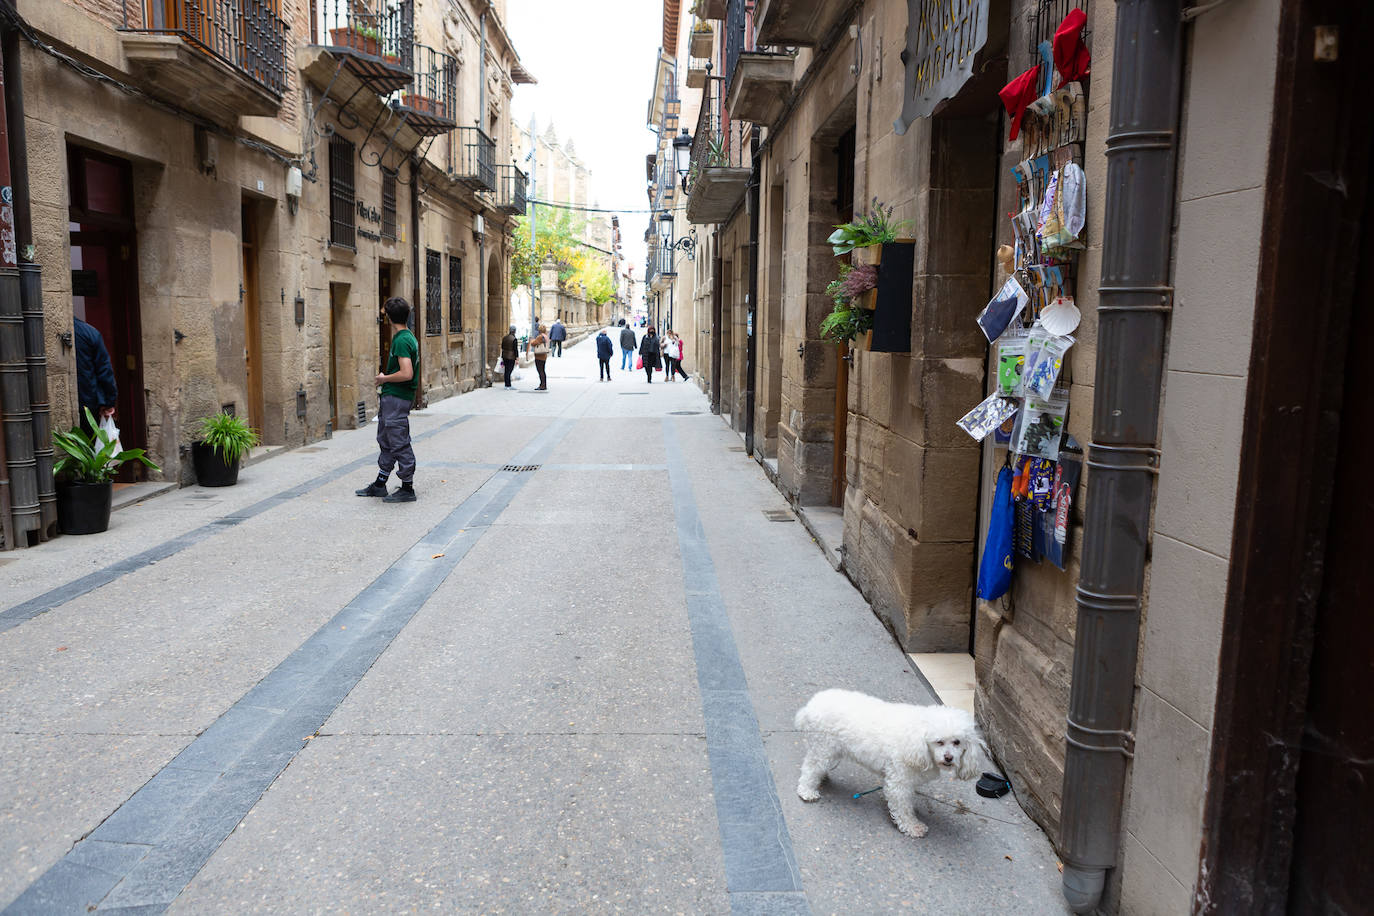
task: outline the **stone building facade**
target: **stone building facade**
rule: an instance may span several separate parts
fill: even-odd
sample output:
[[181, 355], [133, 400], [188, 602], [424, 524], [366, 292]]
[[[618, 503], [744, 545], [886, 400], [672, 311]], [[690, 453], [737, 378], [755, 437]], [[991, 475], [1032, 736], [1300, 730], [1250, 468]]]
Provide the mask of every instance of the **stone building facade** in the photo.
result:
[[530, 80], [502, 26], [501, 5], [464, 0], [351, 3], [238, 0], [215, 5], [129, 0], [21, 1], [17, 6], [33, 40], [20, 42], [36, 260], [41, 263], [54, 425], [63, 429], [75, 420], [74, 352], [64, 344], [74, 316], [88, 318], [104, 335], [120, 377], [119, 423], [125, 446], [146, 446], [168, 479], [193, 480], [186, 449], [201, 418], [225, 408], [249, 419], [268, 444], [299, 445], [366, 421], [375, 410], [373, 377], [386, 353], [378, 307], [389, 294], [411, 299], [421, 348], [421, 399], [443, 397], [481, 385], [507, 321], [510, 220], [523, 209], [523, 175], [495, 151], [510, 149], [509, 106], [514, 85]]
[[[690, 60], [700, 102], [686, 210], [701, 239], [695, 289], [706, 305], [712, 362], [699, 376], [716, 407], [804, 513], [842, 517], [842, 566], [906, 650], [974, 655], [977, 715], [1021, 802], [1062, 851], [1067, 899], [1075, 909], [1161, 913], [1229, 908], [1223, 891], [1291, 901], [1316, 899], [1301, 872], [1334, 852], [1297, 833], [1291, 809], [1263, 818], [1267, 840], [1239, 812], [1293, 789], [1293, 765], [1274, 763], [1262, 724], [1288, 733], [1312, 770], [1365, 760], [1350, 730], [1325, 757], [1301, 729], [1326, 714], [1300, 692], [1354, 672], [1348, 657], [1327, 676], [1302, 649], [1339, 619], [1339, 601], [1313, 609], [1299, 584], [1322, 564], [1293, 567], [1280, 601], [1264, 601], [1246, 547], [1263, 538], [1245, 469], [1262, 466], [1271, 404], [1255, 371], [1274, 362], [1275, 276], [1289, 249], [1327, 242], [1309, 276], [1319, 289], [1342, 273], [1330, 255], [1359, 238], [1365, 181], [1347, 183], [1370, 142], [1351, 106], [1358, 75], [1328, 44], [1368, 33], [1368, 16], [1334, 4], [1294, 0], [1208, 5], [1191, 14], [1155, 0], [987, 2], [724, 0], [694, 6], [714, 27], [714, 46]], [[1083, 248], [1061, 266], [1082, 317], [1060, 378], [1069, 406], [1065, 431], [1086, 453], [1067, 525], [1065, 568], [1018, 558], [1010, 592], [991, 603], [975, 600], [975, 583], [1006, 445], [972, 439], [955, 422], [995, 390], [995, 352], [974, 319], [1009, 278], [998, 249], [1015, 241], [1010, 215], [1023, 208], [1014, 169], [1039, 157], [1033, 134], [1065, 133], [1051, 154], [1081, 165], [1087, 189]], [[839, 266], [827, 236], [878, 200], [911, 243], [909, 337], [883, 346], [837, 345], [819, 335]], [[1074, 81], [1082, 94], [1059, 123], [1032, 112], [1018, 140], [998, 91], [1045, 59], [1071, 11], [1085, 14], [1079, 35], [1092, 65]], [[1236, 636], [1264, 607], [1300, 647], [1275, 658], [1300, 693], [1263, 696], [1259, 632]], [[1350, 290], [1323, 300], [1311, 345], [1343, 365]], [[1309, 194], [1350, 218], [1284, 238], [1279, 213], [1301, 213]], [[1299, 821], [1346, 833], [1318, 787], [1299, 782]], [[1312, 174], [1341, 175], [1337, 191], [1285, 187], [1282, 170], [1310, 153]], [[1338, 134], [1327, 150], [1292, 143], [1307, 123]], [[1291, 482], [1323, 508], [1322, 477]], [[1154, 322], [1152, 334], [1122, 344], [1128, 322]], [[1294, 115], [1303, 92], [1319, 101], [1314, 115]], [[1115, 418], [1143, 409], [1144, 425], [1122, 428]], [[1285, 520], [1321, 527], [1294, 504]], [[1129, 196], [1153, 180], [1149, 207]], [[1344, 549], [1334, 508], [1331, 551]], [[1340, 427], [1362, 429], [1362, 405]], [[1339, 879], [1320, 892], [1342, 900]]]

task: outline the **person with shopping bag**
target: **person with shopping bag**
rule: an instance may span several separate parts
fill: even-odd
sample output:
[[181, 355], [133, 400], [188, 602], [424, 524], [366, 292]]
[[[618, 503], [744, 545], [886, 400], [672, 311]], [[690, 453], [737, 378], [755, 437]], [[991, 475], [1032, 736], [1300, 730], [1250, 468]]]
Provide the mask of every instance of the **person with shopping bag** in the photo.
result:
[[541, 323], [537, 327], [538, 334], [529, 342], [529, 351], [533, 357], [536, 370], [541, 383], [533, 390], [543, 391], [548, 390], [545, 364], [550, 350], [550, 345], [547, 326]]
[[652, 384], [654, 371], [660, 368], [660, 342], [654, 326], [649, 326], [640, 344], [639, 352], [641, 357], [637, 363], [637, 368], [643, 368], [645, 372], [648, 383]]

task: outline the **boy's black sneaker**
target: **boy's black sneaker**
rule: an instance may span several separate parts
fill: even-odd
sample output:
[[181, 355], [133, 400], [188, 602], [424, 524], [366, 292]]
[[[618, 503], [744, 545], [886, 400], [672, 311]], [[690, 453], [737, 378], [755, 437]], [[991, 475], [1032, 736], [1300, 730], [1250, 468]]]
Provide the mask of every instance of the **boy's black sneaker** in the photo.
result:
[[389, 494], [385, 485], [374, 481], [365, 488], [354, 491], [356, 495], [362, 497], [385, 497]]
[[417, 498], [413, 487], [403, 486], [383, 498], [383, 502], [388, 503], [414, 502]]

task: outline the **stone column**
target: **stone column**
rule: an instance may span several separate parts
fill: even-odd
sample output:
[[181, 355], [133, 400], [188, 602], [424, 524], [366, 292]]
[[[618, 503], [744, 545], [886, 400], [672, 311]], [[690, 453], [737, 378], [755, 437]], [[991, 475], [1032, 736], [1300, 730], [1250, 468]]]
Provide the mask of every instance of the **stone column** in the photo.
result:
[[[538, 315], [538, 322], [550, 326], [558, 311], [558, 300], [559, 294], [557, 265], [551, 259], [546, 261], [541, 265]], [[531, 339], [537, 332], [537, 328], [531, 328]]]

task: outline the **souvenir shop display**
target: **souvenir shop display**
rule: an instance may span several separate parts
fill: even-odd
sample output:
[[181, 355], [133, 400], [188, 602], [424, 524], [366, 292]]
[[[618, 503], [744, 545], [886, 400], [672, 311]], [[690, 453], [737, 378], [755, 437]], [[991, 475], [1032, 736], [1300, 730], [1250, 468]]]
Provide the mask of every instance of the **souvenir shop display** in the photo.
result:
[[1018, 412], [1018, 405], [1015, 401], [1006, 399], [997, 394], [992, 394], [958, 421], [957, 425], [975, 439], [980, 441]]
[[[992, 447], [1006, 449], [979, 573], [979, 597], [989, 601], [1009, 590], [1013, 556], [1036, 563], [1046, 560], [1058, 569], [1066, 568], [1071, 508], [1083, 468], [1083, 451], [1068, 432], [1070, 356], [1082, 315], [1075, 301], [1078, 255], [1085, 247], [1087, 180], [1082, 164], [1087, 122], [1086, 81], [1092, 60], [1083, 35], [1088, 18], [1082, 9], [1071, 9], [1049, 39], [1036, 46], [1037, 63], [1010, 81], [999, 93], [1009, 118], [1009, 143], [1020, 146], [1020, 161], [1011, 169], [1020, 202], [1008, 216], [1013, 244], [1000, 246], [996, 259], [1008, 278], [975, 319], [991, 345], [996, 372], [993, 393], [957, 422], [960, 427], [980, 441], [992, 434]], [[1010, 507], [1003, 505], [1003, 481]]]

